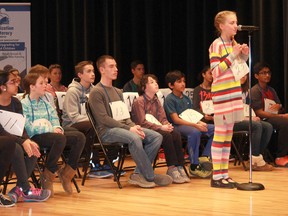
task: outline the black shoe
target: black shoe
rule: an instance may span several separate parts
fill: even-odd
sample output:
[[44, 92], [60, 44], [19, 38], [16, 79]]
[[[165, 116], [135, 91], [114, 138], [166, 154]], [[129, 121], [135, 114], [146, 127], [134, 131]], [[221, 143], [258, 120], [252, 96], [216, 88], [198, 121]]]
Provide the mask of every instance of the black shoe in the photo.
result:
[[236, 188], [238, 185], [238, 183], [233, 180], [233, 179], [229, 177], [226, 179], [225, 180], [231, 184]]
[[224, 188], [231, 189], [235, 188], [234, 184], [233, 184], [222, 178], [218, 180], [211, 179], [211, 187], [220, 188]]

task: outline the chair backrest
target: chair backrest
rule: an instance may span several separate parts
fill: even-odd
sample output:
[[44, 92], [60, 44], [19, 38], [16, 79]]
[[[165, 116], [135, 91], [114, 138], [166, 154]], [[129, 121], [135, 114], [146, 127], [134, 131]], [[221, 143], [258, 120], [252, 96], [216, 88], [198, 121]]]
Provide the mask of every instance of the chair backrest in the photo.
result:
[[[113, 170], [114, 179], [117, 183], [119, 188], [122, 188], [122, 186], [119, 180], [121, 174], [121, 170], [124, 163], [126, 152], [128, 145], [123, 143], [103, 143], [99, 135], [96, 125], [96, 120], [92, 112], [89, 102], [86, 102], [85, 105], [87, 115], [91, 123], [97, 137], [102, 150], [106, 160], [107, 160], [108, 164], [111, 168], [112, 172]], [[113, 148], [113, 147], [118, 149], [118, 153], [117, 154], [119, 158], [118, 165], [116, 169], [113, 168], [114, 164], [113, 166], [112, 162], [108, 156], [107, 149], [108, 146]], [[84, 185], [84, 182], [81, 184]], [[105, 144], [105, 148], [104, 146]]]
[[66, 94], [66, 92], [59, 92], [57, 91], [55, 92], [58, 100], [58, 105], [60, 110], [63, 110], [63, 105]]
[[98, 131], [96, 127], [96, 120], [93, 115], [91, 108], [88, 101], [87, 103], [86, 101], [85, 106], [87, 115], [91, 123], [93, 128], [100, 143], [101, 144], [102, 144]]

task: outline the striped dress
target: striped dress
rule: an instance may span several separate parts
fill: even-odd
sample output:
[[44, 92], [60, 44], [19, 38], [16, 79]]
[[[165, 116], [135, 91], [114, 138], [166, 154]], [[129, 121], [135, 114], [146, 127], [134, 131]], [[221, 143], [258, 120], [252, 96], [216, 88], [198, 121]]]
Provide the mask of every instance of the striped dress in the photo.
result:
[[[243, 120], [243, 108], [242, 93], [240, 81], [235, 81], [234, 76], [230, 67], [235, 59], [234, 55], [232, 53], [232, 42], [224, 42], [218, 37], [211, 45], [209, 49], [210, 65], [212, 70], [213, 80], [212, 86], [211, 88], [213, 104], [214, 104], [214, 120], [215, 124], [219, 125], [223, 125], [224, 123], [223, 119], [225, 119], [228, 124], [241, 121]], [[241, 57], [246, 61], [248, 57], [243, 55]]]

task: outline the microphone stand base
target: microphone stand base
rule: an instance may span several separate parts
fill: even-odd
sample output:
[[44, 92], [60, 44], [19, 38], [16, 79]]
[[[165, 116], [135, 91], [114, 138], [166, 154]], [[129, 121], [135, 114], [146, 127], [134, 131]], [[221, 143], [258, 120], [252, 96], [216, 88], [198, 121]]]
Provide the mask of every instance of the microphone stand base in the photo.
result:
[[265, 189], [264, 185], [263, 185], [260, 183], [254, 183], [250, 182], [248, 183], [242, 183], [237, 185], [237, 190], [252, 191], [264, 190]]

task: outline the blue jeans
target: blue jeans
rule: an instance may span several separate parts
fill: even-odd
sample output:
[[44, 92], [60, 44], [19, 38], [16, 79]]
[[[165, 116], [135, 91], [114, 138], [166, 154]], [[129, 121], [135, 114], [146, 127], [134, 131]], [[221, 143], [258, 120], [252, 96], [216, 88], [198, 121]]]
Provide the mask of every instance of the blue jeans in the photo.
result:
[[201, 138], [202, 135], [206, 135], [208, 137], [208, 141], [202, 153], [203, 156], [207, 156], [211, 157], [211, 147], [213, 139], [214, 133], [214, 125], [210, 124], [207, 124], [208, 130], [207, 132], [202, 132], [197, 129], [196, 128], [191, 126], [181, 125], [175, 126], [175, 127], [181, 134], [181, 135], [186, 137], [187, 139], [187, 146], [190, 162], [192, 164], [199, 164], [199, 150]]
[[[270, 123], [262, 121], [252, 121], [251, 139], [252, 147], [252, 155], [255, 156], [259, 156], [259, 154], [263, 153], [269, 142], [273, 131], [273, 127]], [[233, 132], [234, 131], [249, 131], [249, 121], [245, 120], [234, 124]]]
[[154, 171], [152, 167], [152, 163], [157, 155], [163, 139], [162, 135], [152, 130], [143, 128], [143, 132], [145, 133], [145, 137], [143, 140], [136, 134], [128, 130], [120, 128], [109, 128], [102, 137], [102, 142], [120, 142], [127, 143], [129, 148], [130, 153], [132, 157], [136, 164], [136, 168], [134, 172], [137, 173], [141, 173], [147, 181], [154, 181]]

